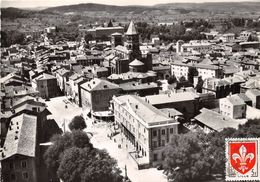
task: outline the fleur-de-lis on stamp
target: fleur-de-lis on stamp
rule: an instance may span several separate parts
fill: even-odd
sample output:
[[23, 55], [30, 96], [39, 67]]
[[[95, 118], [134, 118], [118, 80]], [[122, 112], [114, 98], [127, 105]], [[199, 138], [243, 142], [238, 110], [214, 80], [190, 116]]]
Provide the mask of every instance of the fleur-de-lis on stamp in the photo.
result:
[[238, 168], [243, 172], [248, 169], [246, 161], [249, 159], [249, 163], [253, 160], [255, 156], [254, 155], [253, 153], [247, 153], [247, 150], [245, 146], [243, 144], [239, 149], [239, 155], [238, 153], [234, 153], [232, 156], [232, 159], [235, 160], [236, 164], [239, 160], [240, 164], [241, 167]]

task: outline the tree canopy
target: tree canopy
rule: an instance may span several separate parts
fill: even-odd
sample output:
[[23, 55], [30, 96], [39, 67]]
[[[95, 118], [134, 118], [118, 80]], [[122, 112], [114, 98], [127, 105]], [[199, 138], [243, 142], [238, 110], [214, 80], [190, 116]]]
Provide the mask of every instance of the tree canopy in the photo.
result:
[[118, 182], [122, 181], [121, 170], [118, 168], [117, 163], [114, 159], [110, 157], [106, 151], [97, 149], [93, 147], [89, 140], [88, 134], [80, 130], [74, 130], [70, 133], [68, 132], [63, 135], [57, 135], [51, 139], [53, 144], [50, 146], [45, 153], [45, 160], [47, 167], [52, 170], [57, 172], [57, 176], [64, 181], [69, 182], [90, 182], [94, 181], [105, 182]]
[[85, 119], [81, 116], [75, 116], [69, 124], [69, 129], [72, 130], [82, 130], [86, 128], [87, 126], [85, 122]]
[[203, 178], [204, 180], [208, 176], [211, 164], [210, 157], [205, 153], [203, 144], [201, 141], [198, 133], [190, 133], [182, 135], [176, 135], [173, 139], [171, 143], [166, 150], [166, 157], [165, 162], [166, 170], [170, 179], [174, 179], [175, 181], [182, 182], [197, 181]]
[[198, 76], [198, 72], [196, 68], [197, 67], [189, 67], [188, 72], [188, 80], [192, 85], [194, 82], [194, 76]]
[[167, 80], [168, 84], [172, 84], [177, 82], [177, 80], [175, 76], [176, 75], [171, 75]]
[[167, 171], [169, 179], [173, 179], [178, 182], [195, 181], [201, 181], [205, 180], [209, 178], [214, 174], [221, 174], [224, 178], [225, 172], [225, 138], [252, 137], [260, 137], [260, 119], [249, 120], [249, 121], [243, 125], [240, 125], [238, 129], [228, 128], [223, 129], [221, 132], [213, 132], [205, 135], [202, 131], [184, 134], [175, 136], [166, 150], [166, 157], [164, 165], [165, 171]]
[[54, 135], [51, 140], [52, 144], [45, 153], [44, 156], [47, 167], [51, 168], [56, 171], [58, 168], [61, 161], [60, 162], [60, 157], [62, 156], [64, 151], [72, 147], [82, 148], [86, 148], [86, 147], [91, 149], [93, 148], [92, 144], [91, 144], [88, 136], [87, 133], [80, 131], [73, 131], [72, 133], [68, 132], [67, 132], [62, 135]]
[[202, 93], [202, 90], [204, 82], [202, 78], [201, 77], [200, 75], [198, 78], [198, 81], [196, 87], [195, 87], [197, 92], [200, 93]]
[[117, 182], [122, 181], [122, 176], [120, 175], [121, 171], [117, 168], [117, 164], [115, 160], [110, 157], [107, 152], [101, 150], [85, 148], [81, 149], [81, 148], [72, 147], [72, 148], [65, 150], [64, 154], [61, 159], [61, 163], [58, 169], [58, 176], [63, 180], [67, 182], [91, 182], [95, 181], [102, 182]]

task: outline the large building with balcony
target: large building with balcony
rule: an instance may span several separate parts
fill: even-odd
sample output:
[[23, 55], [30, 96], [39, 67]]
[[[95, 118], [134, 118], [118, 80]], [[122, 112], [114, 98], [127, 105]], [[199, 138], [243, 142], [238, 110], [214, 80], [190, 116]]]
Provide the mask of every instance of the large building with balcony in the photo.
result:
[[170, 143], [171, 139], [174, 135], [178, 134], [178, 122], [174, 118], [170, 117], [166, 114], [139, 97], [134, 95], [123, 95], [125, 96], [113, 97], [112, 104], [115, 118], [115, 122], [119, 129], [121, 133], [127, 139], [123, 145], [128, 145], [128, 150], [130, 155], [137, 162], [138, 169], [145, 168], [151, 166], [155, 166], [161, 163], [164, 159], [165, 155], [164, 150], [166, 146]]

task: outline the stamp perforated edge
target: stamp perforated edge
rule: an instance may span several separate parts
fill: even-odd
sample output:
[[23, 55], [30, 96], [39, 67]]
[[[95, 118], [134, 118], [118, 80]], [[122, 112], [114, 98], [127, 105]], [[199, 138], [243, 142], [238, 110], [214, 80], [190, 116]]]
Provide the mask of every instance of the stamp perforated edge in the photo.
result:
[[[259, 162], [260, 156], [259, 158], [260, 152], [260, 138], [225, 138], [225, 181], [254, 181], [259, 182], [260, 180], [260, 166]], [[228, 159], [229, 155], [227, 149], [228, 151], [228, 142], [230, 141], [239, 142], [239, 141], [241, 142], [246, 141], [244, 142], [251, 141], [256, 141], [257, 143], [257, 152], [258, 160], [256, 160], [256, 161], [258, 165], [257, 169], [259, 174], [259, 176], [258, 177], [253, 179], [247, 178], [235, 177], [231, 179], [232, 178], [227, 178], [226, 174], [228, 165]]]

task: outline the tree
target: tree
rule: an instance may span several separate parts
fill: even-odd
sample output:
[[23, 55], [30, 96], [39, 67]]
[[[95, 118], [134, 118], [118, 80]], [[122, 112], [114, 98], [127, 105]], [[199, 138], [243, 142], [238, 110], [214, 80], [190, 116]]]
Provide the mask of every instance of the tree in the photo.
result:
[[62, 135], [54, 135], [51, 140], [51, 141], [53, 144], [47, 150], [44, 155], [45, 162], [48, 168], [50, 168], [56, 172], [60, 164], [60, 158], [65, 150], [72, 147], [83, 148], [87, 147], [88, 148], [93, 148], [93, 145], [91, 144], [88, 136], [87, 133], [80, 131], [73, 131], [72, 133], [68, 132], [67, 132]]
[[203, 138], [200, 134], [196, 133], [190, 133], [192, 132], [186, 134], [174, 136], [169, 146], [167, 146], [166, 153], [165, 165], [165, 169], [168, 173], [168, 178], [175, 181], [180, 182], [198, 181], [207, 178], [210, 172], [211, 160], [204, 148], [204, 144], [200, 138]]
[[202, 90], [204, 82], [201, 77], [200, 75], [198, 78], [197, 86], [196, 84], [196, 90], [198, 93], [202, 93]]
[[211, 177], [213, 173], [214, 174], [221, 174], [224, 178], [225, 172], [225, 164], [226, 160], [225, 153], [225, 138], [254, 137], [260, 137], [260, 119], [249, 120], [249, 121], [243, 125], [240, 125], [238, 129], [230, 128], [226, 128], [219, 132], [212, 132], [208, 134], [203, 134], [202, 132], [188, 133], [183, 135], [175, 136], [166, 150], [165, 171], [168, 172], [168, 178], [173, 179], [178, 182], [195, 181], [201, 181]]
[[122, 181], [121, 171], [117, 166], [116, 161], [110, 157], [106, 151], [95, 149], [84, 148], [80, 148], [72, 147], [74, 148], [67, 149], [61, 159], [61, 163], [58, 170], [58, 175], [63, 181], [70, 182], [90, 182], [94, 181], [103, 182], [118, 182]]
[[182, 75], [179, 79], [180, 84], [182, 82], [186, 82], [187, 81], [185, 77], [183, 76]]
[[85, 119], [81, 116], [75, 116], [69, 124], [69, 128], [71, 131], [74, 130], [82, 130], [86, 128], [87, 126], [85, 122]]
[[193, 81], [194, 76], [198, 76], [198, 72], [196, 68], [197, 67], [192, 67], [194, 66], [190, 67], [189, 66], [188, 73], [188, 81], [192, 84], [194, 83], [194, 79]]
[[233, 136], [233, 137], [237, 138], [241, 137], [239, 138], [247, 137], [249, 138], [260, 137], [260, 119], [251, 119], [253, 120], [248, 120], [244, 125], [240, 125], [238, 129]]
[[177, 82], [177, 80], [175, 76], [176, 75], [171, 75], [170, 78], [169, 76], [167, 80], [168, 84], [172, 84]]
[[107, 27], [113, 27], [113, 22], [112, 24], [111, 18], [110, 20]]
[[92, 35], [93, 34], [86, 34], [84, 38], [85, 38], [86, 43], [90, 43], [88, 42], [91, 41], [94, 39]]
[[52, 145], [48, 148], [44, 155], [45, 162], [48, 168], [52, 171], [57, 173], [58, 177], [64, 181], [69, 182], [90, 182], [94, 181], [105, 182], [118, 182], [122, 181], [121, 172], [117, 165], [117, 163], [114, 159], [110, 157], [106, 151], [97, 149], [90, 143], [88, 135], [84, 132], [80, 130], [74, 130], [70, 133], [71, 132], [64, 133], [64, 135], [57, 135], [52, 138]]

